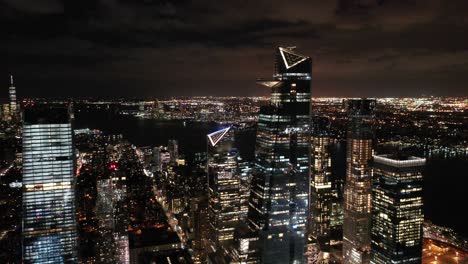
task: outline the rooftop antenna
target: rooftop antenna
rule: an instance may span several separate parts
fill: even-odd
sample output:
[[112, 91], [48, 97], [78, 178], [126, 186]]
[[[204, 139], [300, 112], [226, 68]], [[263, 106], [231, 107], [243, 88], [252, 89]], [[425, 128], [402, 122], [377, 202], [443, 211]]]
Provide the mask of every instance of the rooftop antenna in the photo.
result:
[[11, 86], [14, 86], [14, 80], [13, 75], [10, 75], [10, 82]]

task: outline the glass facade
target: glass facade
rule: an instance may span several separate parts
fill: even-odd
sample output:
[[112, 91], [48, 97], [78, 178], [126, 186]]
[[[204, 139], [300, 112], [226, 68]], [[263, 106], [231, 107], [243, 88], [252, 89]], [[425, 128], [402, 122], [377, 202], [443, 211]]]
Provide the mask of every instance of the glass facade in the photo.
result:
[[208, 193], [209, 197], [208, 204], [208, 208], [210, 231], [211, 236], [210, 241], [215, 251], [220, 250], [224, 253], [221, 254], [227, 257], [229, 248], [233, 244], [235, 227], [239, 223], [242, 214], [241, 207], [241, 180], [238, 174], [237, 161], [237, 150], [233, 147], [234, 141], [234, 130], [230, 127], [208, 134], [208, 157], [207, 161]]
[[331, 157], [330, 148], [331, 140], [328, 127], [330, 123], [328, 118], [323, 117], [319, 118], [314, 118], [312, 123], [313, 125], [311, 145], [311, 170], [310, 203], [309, 236], [309, 262], [316, 263], [328, 259], [330, 251], [330, 220], [332, 208], [332, 189], [331, 166]]
[[72, 140], [72, 129], [68, 117], [68, 110], [63, 108], [45, 109], [37, 108], [25, 110], [23, 133], [23, 237], [23, 263], [77, 263], [76, 247], [77, 241], [74, 198], [74, 154]]
[[295, 52], [294, 48], [286, 48], [278, 47], [276, 55], [276, 61], [274, 79], [260, 82], [271, 89], [271, 95], [270, 104], [260, 109], [256, 142], [256, 160], [251, 183], [251, 194], [249, 200], [248, 225], [258, 234], [258, 253], [259, 262], [266, 263], [304, 263], [307, 237], [307, 222], [309, 207], [310, 169], [310, 105], [311, 59]]
[[374, 181], [373, 185], [372, 212], [372, 264], [399, 263], [405, 263], [412, 264], [421, 263], [422, 259], [422, 226], [424, 218], [423, 213], [423, 178], [422, 171], [425, 165], [425, 159], [392, 155], [382, 155], [380, 156], [374, 156], [373, 167], [373, 175]]
[[18, 108], [17, 110], [17, 104], [16, 89], [14, 85], [13, 76], [10, 76], [10, 85], [9, 89], [10, 107], [10, 113], [13, 119], [17, 117]]
[[369, 263], [370, 259], [370, 246], [371, 242], [370, 238], [371, 226], [371, 203], [372, 183], [371, 172], [369, 163], [372, 158], [372, 150], [373, 134], [372, 125], [374, 116], [375, 100], [361, 99], [359, 100], [348, 100], [348, 111], [349, 125], [347, 135], [346, 179], [344, 190], [344, 212], [343, 235], [343, 262], [346, 264], [354, 264]]

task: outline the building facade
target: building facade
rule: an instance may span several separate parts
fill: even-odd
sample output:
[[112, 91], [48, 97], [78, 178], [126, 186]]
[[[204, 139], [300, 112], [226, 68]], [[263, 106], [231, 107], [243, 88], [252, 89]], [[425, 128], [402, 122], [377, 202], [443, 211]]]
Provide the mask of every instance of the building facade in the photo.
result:
[[373, 175], [374, 181], [373, 185], [372, 208], [372, 264], [399, 263], [405, 263], [414, 264], [421, 263], [422, 257], [423, 230], [422, 227], [424, 218], [423, 211], [423, 176], [422, 171], [425, 165], [425, 159], [414, 157], [410, 157], [394, 155], [382, 155], [373, 157]]
[[331, 156], [330, 150], [331, 140], [329, 129], [330, 121], [325, 117], [318, 117], [313, 119], [311, 143], [311, 175], [310, 198], [309, 235], [309, 262], [314, 263], [320, 263], [328, 260], [330, 251], [330, 223], [332, 208], [332, 199]]
[[311, 59], [296, 52], [294, 47], [290, 48], [279, 47], [276, 52], [276, 59], [275, 72], [272, 80], [262, 80], [258, 82], [271, 89], [271, 97], [269, 105], [260, 108], [256, 142], [256, 160], [251, 183], [251, 194], [249, 200], [248, 225], [258, 234], [258, 258], [261, 263], [304, 263], [307, 237], [307, 221], [309, 208], [310, 166], [310, 107]]
[[207, 171], [208, 189], [208, 211], [211, 237], [210, 240], [214, 252], [219, 251], [219, 255], [224, 256], [228, 256], [229, 249], [233, 242], [235, 229], [241, 219], [241, 183], [237, 168], [237, 152], [234, 146], [234, 128], [228, 127], [207, 135], [208, 145]]
[[14, 82], [13, 77], [11, 74], [10, 79], [9, 95], [10, 103], [10, 111], [11, 117], [14, 121], [17, 118], [18, 114], [17, 100], [16, 91], [16, 87], [14, 86]]
[[23, 259], [23, 263], [77, 263], [77, 232], [76, 230], [74, 181], [75, 177], [75, 160], [72, 139], [72, 128], [69, 119], [69, 114], [66, 108], [39, 106], [25, 110], [23, 132], [23, 187]]
[[372, 185], [371, 170], [369, 164], [372, 158], [373, 130], [372, 125], [375, 114], [374, 110], [377, 101], [368, 99], [348, 100], [348, 119], [347, 146], [346, 169], [346, 181], [344, 189], [344, 212], [343, 235], [343, 260], [345, 264], [354, 264], [369, 263], [370, 259], [371, 241], [370, 237], [371, 227], [371, 203]]

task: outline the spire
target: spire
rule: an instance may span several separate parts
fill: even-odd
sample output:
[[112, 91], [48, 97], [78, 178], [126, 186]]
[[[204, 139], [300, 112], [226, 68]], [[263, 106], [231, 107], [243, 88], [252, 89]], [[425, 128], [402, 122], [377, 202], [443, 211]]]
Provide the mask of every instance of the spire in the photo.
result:
[[215, 146], [224, 136], [230, 129], [232, 127], [229, 127], [222, 129], [209, 134], [207, 136], [210, 141], [212, 146]]
[[10, 85], [13, 86], [14, 86], [14, 80], [13, 75], [10, 75]]

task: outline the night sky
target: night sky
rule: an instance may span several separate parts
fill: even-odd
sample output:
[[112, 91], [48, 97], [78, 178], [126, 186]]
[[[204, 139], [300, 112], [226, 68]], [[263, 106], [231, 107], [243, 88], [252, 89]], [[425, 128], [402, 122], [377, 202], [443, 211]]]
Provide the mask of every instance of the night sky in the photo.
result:
[[19, 97], [39, 97], [91, 96], [148, 98], [191, 95], [236, 96], [268, 95], [268, 90], [254, 84], [257, 78], [272, 76], [274, 63], [274, 50], [277, 45], [297, 46], [300, 53], [311, 56], [314, 60], [312, 95], [317, 96], [341, 96], [396, 97], [429, 95], [468, 96], [468, 0], [462, 0], [242, 0], [0, 0], [0, 88], [0, 99], [6, 97], [10, 72], [15, 75]]

